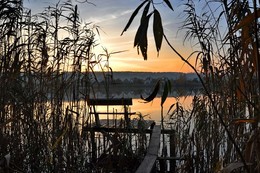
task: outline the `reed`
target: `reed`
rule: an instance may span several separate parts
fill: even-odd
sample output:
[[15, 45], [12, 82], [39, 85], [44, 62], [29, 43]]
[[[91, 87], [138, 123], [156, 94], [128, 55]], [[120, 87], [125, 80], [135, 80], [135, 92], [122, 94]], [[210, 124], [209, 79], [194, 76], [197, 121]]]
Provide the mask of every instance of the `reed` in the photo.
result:
[[[79, 104], [80, 100], [85, 100], [89, 93], [87, 90], [80, 91], [83, 83], [88, 82], [87, 74], [89, 63], [92, 57], [92, 52], [95, 42], [93, 28], [88, 25], [83, 25], [80, 21], [78, 9], [69, 2], [60, 3], [53, 7], [46, 8], [42, 13], [33, 16], [30, 11], [23, 8], [23, 1], [1, 1], [0, 30], [1, 35], [0, 42], [0, 54], [1, 58], [0, 65], [0, 80], [1, 85], [0, 104], [0, 135], [1, 141], [0, 150], [1, 160], [6, 155], [10, 154], [10, 162], [3, 168], [7, 171], [20, 172], [86, 172], [91, 170], [89, 156], [88, 139], [82, 141], [82, 128], [85, 124], [87, 108]], [[71, 71], [70, 76], [65, 73], [67, 71]]]
[[[95, 97], [95, 91], [93, 86], [96, 82], [94, 66], [100, 66], [103, 71], [106, 81], [105, 85], [107, 98], [111, 97], [109, 93], [109, 84], [111, 80], [107, 78], [107, 74], [112, 74], [112, 70], [109, 66], [103, 68], [102, 61], [108, 61], [110, 55], [118, 52], [110, 53], [106, 50], [98, 56], [93, 52], [97, 42], [95, 35], [95, 27], [81, 22], [77, 5], [73, 5], [71, 1], [60, 2], [56, 5], [47, 7], [44, 11], [38, 14], [31, 14], [30, 10], [23, 8], [23, 0], [17, 1], [2, 0], [0, 6], [0, 102], [0, 172], [101, 172], [116, 171], [124, 172], [137, 169], [133, 165], [138, 165], [144, 152], [138, 148], [146, 149], [147, 139], [144, 134], [140, 134], [103, 133], [83, 130], [91, 126], [92, 120], [89, 114], [89, 108], [86, 101], [91, 95]], [[114, 124], [121, 120], [117, 119]]]

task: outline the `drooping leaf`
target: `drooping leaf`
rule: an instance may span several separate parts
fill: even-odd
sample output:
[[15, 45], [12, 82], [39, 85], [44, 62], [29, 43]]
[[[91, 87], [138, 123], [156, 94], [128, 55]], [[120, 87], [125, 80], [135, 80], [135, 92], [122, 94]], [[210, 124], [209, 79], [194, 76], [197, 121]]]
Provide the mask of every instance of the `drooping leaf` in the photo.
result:
[[168, 79], [166, 82], [165, 80], [163, 93], [161, 99], [161, 105], [162, 107], [167, 98], [169, 93], [171, 90], [170, 86], [171, 87], [170, 81]]
[[113, 69], [110, 67], [108, 67], [110, 71], [111, 75], [111, 80], [113, 81], [114, 76]]
[[169, 93], [171, 93], [172, 90], [171, 89], [172, 87], [171, 82], [168, 78], [167, 82], [168, 84]]
[[147, 38], [142, 41], [143, 43], [139, 45], [139, 46], [141, 50], [142, 55], [145, 61], [146, 59], [147, 61], [147, 44], [148, 46], [147, 42]]
[[142, 19], [138, 29], [136, 33], [134, 43], [134, 47], [140, 45], [140, 43], [143, 39], [144, 38], [146, 37], [147, 39], [147, 31], [150, 17], [152, 14], [151, 12], [150, 14]]
[[127, 30], [131, 24], [133, 20], [138, 13], [139, 11], [146, 2], [148, 2], [148, 0], [145, 1], [138, 6], [133, 13], [130, 18], [127, 24], [121, 34], [122, 36], [124, 32], [127, 31]]
[[171, 105], [168, 110], [167, 114], [169, 114], [172, 109], [175, 105], [175, 103]]
[[156, 10], [154, 10], [154, 14], [153, 29], [154, 36], [156, 47], [158, 53], [159, 55], [159, 51], [160, 51], [163, 38], [163, 29], [160, 13]]
[[173, 9], [173, 8], [169, 0], [164, 0], [164, 1], [168, 6], [172, 11]]
[[144, 28], [140, 26], [142, 26], [141, 23], [136, 33], [134, 41], [134, 47], [139, 45], [140, 40], [142, 35], [143, 29]]
[[147, 37], [147, 33], [150, 16], [153, 14], [151, 13], [142, 20], [135, 36], [134, 45], [134, 47], [137, 46], [137, 49], [141, 48], [141, 52], [144, 58], [144, 60], [147, 60], [147, 44], [148, 46]]
[[168, 87], [166, 83], [164, 85], [163, 95], [162, 93], [161, 101], [161, 105], [162, 107], [167, 98], [168, 94]]
[[141, 23], [143, 19], [144, 21], [145, 19], [146, 18], [149, 11], [150, 3], [150, 1], [145, 7], [143, 11], [143, 13], [141, 19]]
[[145, 103], [151, 102], [156, 96], [160, 88], [160, 79], [156, 84], [154, 89], [152, 93], [151, 92], [151, 96], [150, 94], [147, 98], [144, 98], [141, 94], [141, 99], [145, 101]]

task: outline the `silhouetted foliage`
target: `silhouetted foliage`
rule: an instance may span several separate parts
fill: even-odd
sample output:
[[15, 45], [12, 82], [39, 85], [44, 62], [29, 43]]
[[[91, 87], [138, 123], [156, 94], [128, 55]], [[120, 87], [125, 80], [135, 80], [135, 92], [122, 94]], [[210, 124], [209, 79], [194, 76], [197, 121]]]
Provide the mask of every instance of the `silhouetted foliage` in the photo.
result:
[[[189, 0], [184, 2], [186, 18], [181, 29], [187, 31], [184, 40], [193, 42], [196, 49], [188, 58], [183, 57], [174, 47], [163, 33], [161, 28], [154, 36], [157, 51], [160, 50], [160, 41], [163, 37], [170, 48], [187, 64], [193, 69], [203, 87], [203, 92], [199, 95], [194, 96], [192, 109], [189, 111], [183, 109], [178, 102], [173, 104], [169, 111], [170, 121], [170, 127], [176, 130], [178, 136], [177, 153], [186, 158], [184, 162], [180, 163], [177, 168], [178, 172], [231, 172], [235, 170], [247, 172], [259, 172], [259, 146], [258, 146], [260, 134], [259, 131], [259, 93], [260, 88], [259, 33], [259, 5], [256, 0], [214, 1], [193, 1]], [[150, 3], [153, 8], [152, 13], [147, 13], [144, 8], [142, 17], [156, 14], [156, 22], [158, 26], [163, 28], [156, 7], [157, 4], [152, 0], [142, 2]], [[141, 22], [136, 34], [135, 38], [146, 39], [144, 36], [140, 36], [139, 32], [141, 25], [146, 31], [148, 26]], [[147, 51], [147, 43], [138, 45], [143, 51]], [[189, 58], [195, 58], [197, 63], [193, 65], [189, 62]], [[163, 2], [172, 10], [174, 10], [168, 0]], [[143, 53], [144, 59], [147, 59], [147, 55]]]

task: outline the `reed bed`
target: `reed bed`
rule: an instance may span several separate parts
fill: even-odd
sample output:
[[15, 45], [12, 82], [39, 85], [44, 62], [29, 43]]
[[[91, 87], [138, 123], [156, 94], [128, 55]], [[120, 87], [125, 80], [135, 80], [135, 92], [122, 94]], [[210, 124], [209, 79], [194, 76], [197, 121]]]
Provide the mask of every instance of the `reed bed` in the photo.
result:
[[[88, 107], [86, 101], [90, 94], [91, 84], [94, 80], [93, 67], [99, 64], [103, 57], [94, 55], [93, 50], [96, 46], [95, 33], [96, 28], [89, 24], [85, 24], [81, 22], [77, 5], [75, 7], [70, 1], [60, 2], [54, 6], [49, 6], [41, 13], [32, 16], [30, 9], [24, 9], [22, 0], [14, 1], [2, 0], [0, 6], [0, 93], [0, 172], [106, 172], [94, 162], [92, 157], [93, 149], [91, 142], [99, 143], [98, 150], [100, 156], [109, 145], [107, 141], [101, 142], [105, 137], [99, 137], [103, 134], [96, 134], [91, 139], [91, 134], [83, 131], [89, 117], [88, 112]], [[120, 156], [126, 156], [126, 154], [135, 154], [128, 148], [120, 148], [125, 151]], [[127, 140], [127, 136], [119, 135], [123, 142]], [[101, 146], [106, 147], [101, 150]]]
[[[126, 32], [132, 22], [139, 12], [142, 13], [139, 27], [134, 38], [134, 45], [142, 54], [144, 61], [148, 59], [147, 52], [148, 48], [148, 28], [150, 24], [150, 20], [153, 20], [153, 35], [156, 49], [159, 54], [163, 39], [174, 53], [196, 73], [203, 87], [201, 94], [194, 97], [191, 110], [184, 109], [178, 101], [171, 106], [168, 115], [169, 120], [166, 120], [166, 115], [161, 115], [162, 119], [161, 123], [176, 131], [176, 154], [185, 158], [181, 160], [176, 168], [176, 172], [260, 172], [259, 151], [259, 142], [260, 138], [259, 127], [259, 94], [260, 86], [259, 21], [259, 1], [253, 0], [248, 0], [198, 1], [188, 0], [183, 2], [184, 9], [180, 16], [184, 16], [182, 28], [180, 26], [180, 32], [184, 31], [184, 40], [192, 44], [193, 50], [188, 57], [184, 57], [173, 45], [165, 33], [160, 13], [160, 5], [153, 0], [149, 1], [142, 1], [132, 14], [122, 33]], [[164, 84], [161, 106], [163, 110], [163, 104], [171, 88], [168, 84]], [[152, 101], [158, 92], [160, 86], [158, 82], [152, 94], [143, 100], [148, 102]], [[174, 9], [170, 1], [164, 0], [162, 3], [170, 10]], [[195, 58], [195, 64], [191, 64], [189, 60]], [[165, 153], [164, 156], [169, 156], [169, 153]]]
[[[260, 72], [259, 63], [259, 30], [255, 29], [259, 26], [258, 16], [259, 6], [253, 1], [212, 1], [214, 2], [205, 1], [203, 8], [198, 7], [197, 2], [188, 1], [184, 5], [186, 14], [182, 29], [186, 31], [185, 37], [185, 41], [191, 41], [196, 49], [189, 58], [195, 58], [197, 63], [193, 68], [198, 75], [203, 86], [202, 93], [194, 96], [192, 105], [190, 110], [185, 110], [177, 101], [169, 114], [170, 128], [175, 129], [177, 137], [176, 150], [176, 154], [187, 158], [183, 161], [179, 162], [178, 172], [260, 172], [259, 165], [259, 91], [259, 76]], [[223, 30], [223, 26], [228, 29]], [[188, 62], [181, 56], [186, 63]]]

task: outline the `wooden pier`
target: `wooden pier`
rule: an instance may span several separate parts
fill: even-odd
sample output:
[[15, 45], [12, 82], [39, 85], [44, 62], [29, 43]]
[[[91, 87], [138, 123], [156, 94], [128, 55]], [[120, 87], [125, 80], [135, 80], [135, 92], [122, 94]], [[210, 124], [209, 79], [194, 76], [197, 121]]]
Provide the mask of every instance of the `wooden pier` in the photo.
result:
[[[166, 171], [174, 172], [176, 168], [176, 160], [181, 160], [184, 158], [176, 157], [175, 144], [176, 140], [175, 139], [174, 130], [166, 129], [162, 128], [161, 125], [154, 125], [152, 121], [146, 123], [145, 120], [141, 119], [136, 124], [147, 124], [144, 128], [138, 128], [138, 126], [134, 126], [130, 116], [136, 113], [128, 111], [128, 106], [132, 104], [132, 99], [90, 99], [88, 103], [90, 107], [90, 115], [95, 119], [94, 123], [88, 123], [89, 125], [84, 128], [83, 132], [91, 138], [91, 163], [101, 172], [119, 172], [127, 169], [131, 169], [130, 172], [136, 169], [136, 173], [148, 173], [156, 171], [163, 172], [168, 172]], [[120, 126], [116, 125], [119, 120], [114, 120], [114, 123], [103, 125], [102, 121], [101, 121], [98, 116], [107, 114], [109, 116], [113, 115], [114, 113], [123, 115], [124, 119], [122, 120], [124, 125]], [[124, 111], [120, 112], [104, 112], [96, 111], [95, 106], [106, 106], [111, 106], [120, 105], [124, 107]], [[165, 134], [169, 140], [169, 151], [167, 156], [160, 154], [163, 146], [160, 146]]]

